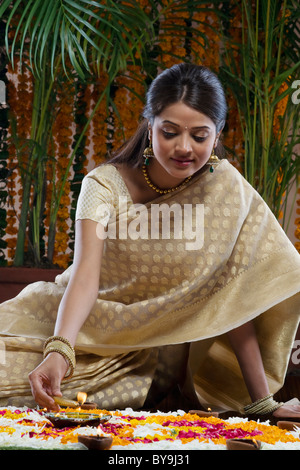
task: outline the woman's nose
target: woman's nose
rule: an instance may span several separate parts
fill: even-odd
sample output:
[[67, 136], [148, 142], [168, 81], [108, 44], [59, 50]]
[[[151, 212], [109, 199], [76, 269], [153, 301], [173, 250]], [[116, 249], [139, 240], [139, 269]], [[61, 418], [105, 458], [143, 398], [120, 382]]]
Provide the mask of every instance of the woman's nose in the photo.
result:
[[188, 135], [183, 134], [179, 139], [177, 145], [177, 150], [180, 150], [181, 152], [188, 153], [192, 152], [191, 137]]

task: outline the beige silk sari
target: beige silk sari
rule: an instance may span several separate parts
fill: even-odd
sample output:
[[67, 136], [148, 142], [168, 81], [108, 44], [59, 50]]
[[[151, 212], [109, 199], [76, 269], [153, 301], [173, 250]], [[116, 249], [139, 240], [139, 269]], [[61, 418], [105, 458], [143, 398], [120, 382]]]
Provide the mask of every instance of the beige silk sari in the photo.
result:
[[[287, 238], [277, 221], [260, 196], [227, 160], [222, 160], [212, 174], [206, 169], [178, 191], [161, 196], [137, 210], [133, 204], [124, 181], [115, 167], [109, 164], [101, 165], [84, 178], [77, 208], [77, 219], [91, 219], [104, 225], [109, 218], [100, 278], [98, 299], [78, 336], [76, 347], [77, 364], [74, 376], [61, 387], [65, 397], [75, 398], [78, 391], [84, 391], [103, 408], [143, 407], [152, 383], [158, 384], [154, 389], [160, 393], [169, 382], [184, 380], [188, 345], [192, 344], [189, 359], [197, 391], [207, 404], [237, 409], [250, 401], [236, 360], [226, 340], [226, 332], [250, 320], [254, 321], [270, 388], [274, 393], [282, 386], [299, 321], [300, 305], [299, 287], [300, 273], [300, 256]], [[71, 266], [52, 283], [39, 282], [29, 285], [19, 295], [0, 306], [0, 406], [12, 404], [33, 406], [27, 375], [41, 361], [43, 342], [53, 332], [58, 306], [69, 279]], [[158, 220], [152, 211], [153, 205], [161, 207], [175, 209], [169, 212], [170, 232], [162, 237], [162, 228], [157, 231]], [[176, 225], [178, 220], [185, 221], [181, 228]]]

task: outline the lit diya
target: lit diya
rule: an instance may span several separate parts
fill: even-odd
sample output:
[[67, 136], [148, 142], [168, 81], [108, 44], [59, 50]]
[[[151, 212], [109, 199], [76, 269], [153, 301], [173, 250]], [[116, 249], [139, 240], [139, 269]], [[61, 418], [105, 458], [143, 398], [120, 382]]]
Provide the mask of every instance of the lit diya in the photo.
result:
[[86, 410], [95, 409], [97, 408], [97, 404], [96, 403], [87, 401], [87, 394], [84, 392], [78, 392], [77, 396], [77, 400], [81, 409]]
[[211, 417], [219, 417], [219, 413], [217, 412], [213, 412], [209, 407], [207, 411], [201, 410], [189, 410], [190, 415], [191, 414], [195, 414], [199, 416], [200, 417], [206, 418]]
[[92, 413], [84, 413], [80, 411], [76, 411], [72, 412], [63, 411], [58, 413], [45, 413], [45, 417], [53, 424], [55, 428], [59, 428], [85, 426], [98, 426], [102, 423], [106, 422], [112, 417], [109, 415], [100, 415]]
[[62, 398], [64, 397], [53, 397], [56, 404], [57, 404], [61, 407], [74, 409], [74, 411], [66, 411], [45, 413], [45, 417], [51, 421], [53, 425], [57, 428], [71, 427], [82, 426], [99, 426], [99, 424], [108, 421], [111, 417], [111, 415], [101, 415], [93, 413], [86, 413], [81, 410], [85, 410], [85, 411], [97, 408], [97, 404], [89, 402], [85, 402], [87, 394], [83, 392], [79, 392], [77, 396], [78, 401]]

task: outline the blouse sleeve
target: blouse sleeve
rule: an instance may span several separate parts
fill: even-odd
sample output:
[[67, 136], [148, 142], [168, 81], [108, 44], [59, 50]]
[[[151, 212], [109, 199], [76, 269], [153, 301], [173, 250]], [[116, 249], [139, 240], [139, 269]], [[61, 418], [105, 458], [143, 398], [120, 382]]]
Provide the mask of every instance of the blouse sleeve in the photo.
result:
[[114, 194], [109, 180], [106, 175], [101, 174], [101, 167], [87, 174], [83, 179], [76, 210], [76, 220], [81, 219], [89, 219], [106, 226], [111, 215], [114, 205]]

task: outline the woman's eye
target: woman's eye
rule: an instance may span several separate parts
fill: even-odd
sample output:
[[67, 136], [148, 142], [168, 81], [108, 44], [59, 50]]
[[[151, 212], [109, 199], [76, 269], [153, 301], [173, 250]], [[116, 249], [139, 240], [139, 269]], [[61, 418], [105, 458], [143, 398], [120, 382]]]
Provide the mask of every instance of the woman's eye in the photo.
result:
[[163, 130], [164, 131], [162, 131], [165, 138], [172, 138], [176, 136], [177, 134], [175, 132], [171, 132]]
[[193, 137], [195, 141], [200, 143], [201, 142], [205, 141], [206, 137], [204, 136], [195, 136]]
[[[162, 132], [164, 136], [166, 139], [170, 139], [178, 135], [176, 134], [178, 133], [170, 131], [162, 130]], [[206, 137], [207, 136], [197, 136], [195, 135], [191, 137], [196, 141], [194, 142], [200, 143], [205, 141]]]

